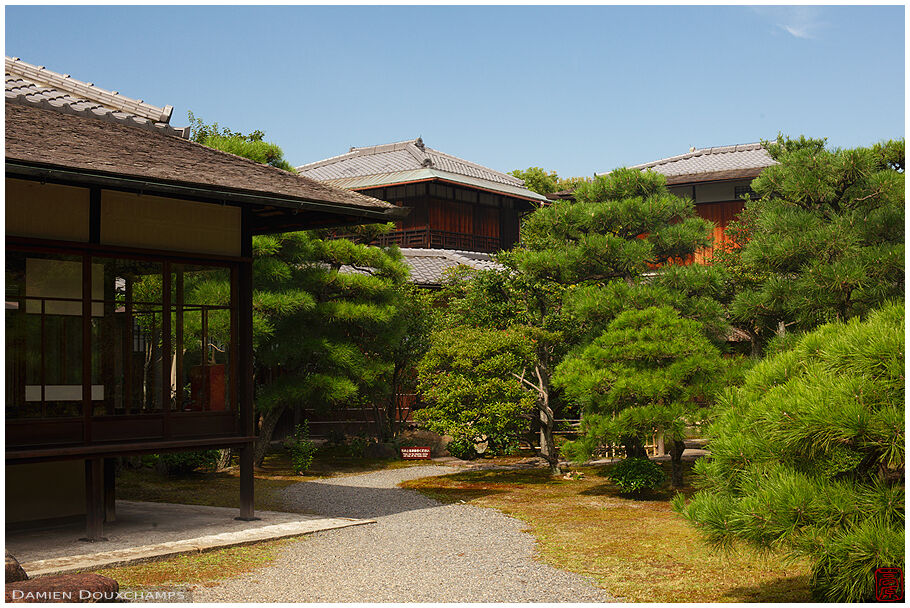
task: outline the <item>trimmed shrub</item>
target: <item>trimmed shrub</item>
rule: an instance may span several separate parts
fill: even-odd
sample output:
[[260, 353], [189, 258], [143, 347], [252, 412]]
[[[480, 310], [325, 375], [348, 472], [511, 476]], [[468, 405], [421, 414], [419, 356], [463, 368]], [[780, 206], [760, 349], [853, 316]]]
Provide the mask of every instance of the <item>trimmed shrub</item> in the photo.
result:
[[200, 450], [202, 451], [180, 452], [165, 453], [157, 456], [159, 462], [167, 474], [175, 476], [187, 475], [198, 469], [212, 469], [216, 467], [220, 458], [220, 450]]
[[447, 444], [446, 448], [450, 455], [465, 460], [472, 460], [478, 457], [473, 440], [463, 437], [456, 437]]
[[611, 468], [608, 477], [620, 488], [622, 493], [636, 496], [646, 491], [655, 489], [665, 482], [666, 478], [660, 465], [646, 458], [633, 457], [624, 459]]

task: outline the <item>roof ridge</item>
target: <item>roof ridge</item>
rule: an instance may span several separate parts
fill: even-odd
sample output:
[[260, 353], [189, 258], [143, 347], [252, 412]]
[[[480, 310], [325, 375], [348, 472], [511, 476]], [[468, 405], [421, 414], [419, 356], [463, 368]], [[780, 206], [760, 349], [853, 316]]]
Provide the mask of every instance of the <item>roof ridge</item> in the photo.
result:
[[421, 138], [418, 139], [408, 143], [408, 144], [404, 149], [416, 160], [424, 167], [432, 167], [434, 163], [426, 152], [425, 147]]
[[525, 186], [524, 180], [500, 171], [464, 159], [432, 148], [427, 147], [426, 149], [441, 156], [449, 158], [474, 168], [486, 171], [488, 171], [503, 177], [517, 185]]
[[[53, 111], [80, 116], [90, 116], [95, 119], [114, 124], [124, 124], [179, 137], [183, 139], [188, 139], [190, 127], [177, 129], [166, 123], [156, 122], [146, 118], [128, 114], [119, 110], [115, 110], [99, 113], [91, 109], [79, 110], [74, 108], [71, 104], [62, 102], [58, 105], [47, 99], [30, 100], [27, 94], [5, 91], [5, 97], [6, 101], [13, 104]], [[116, 116], [117, 112], [123, 116]]]
[[[395, 146], [401, 146], [396, 149], [404, 149], [407, 144], [412, 143], [417, 140], [407, 140], [407, 141], [363, 147], [351, 147], [348, 152], [321, 160], [297, 166], [297, 171], [307, 171], [359, 156], [370, 155], [396, 150]], [[376, 150], [382, 147], [388, 148], [384, 150]], [[370, 151], [363, 155], [364, 151]]]
[[37, 84], [48, 85], [112, 108], [118, 111], [130, 113], [154, 122], [169, 124], [174, 107], [166, 104], [163, 108], [146, 103], [142, 100], [138, 100], [126, 97], [115, 91], [108, 91], [92, 84], [75, 79], [66, 74], [60, 74], [47, 69], [43, 66], [37, 66], [23, 61], [17, 57], [7, 57], [5, 59], [5, 68], [7, 73], [19, 76], [33, 81]]
[[730, 145], [690, 150], [686, 153], [657, 160], [630, 166], [629, 168], [636, 169], [651, 167], [705, 155], [755, 150], [763, 147], [760, 141], [751, 143]]

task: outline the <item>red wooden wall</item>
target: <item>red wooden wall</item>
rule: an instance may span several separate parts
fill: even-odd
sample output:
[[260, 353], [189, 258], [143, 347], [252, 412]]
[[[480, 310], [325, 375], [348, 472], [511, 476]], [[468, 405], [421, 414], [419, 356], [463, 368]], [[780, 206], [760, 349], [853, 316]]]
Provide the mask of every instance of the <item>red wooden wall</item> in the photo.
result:
[[696, 204], [696, 212], [698, 216], [715, 224], [713, 235], [714, 245], [695, 253], [694, 259], [695, 263], [703, 263], [713, 258], [715, 246], [728, 241], [724, 233], [726, 227], [744, 208], [744, 201], [731, 201]]

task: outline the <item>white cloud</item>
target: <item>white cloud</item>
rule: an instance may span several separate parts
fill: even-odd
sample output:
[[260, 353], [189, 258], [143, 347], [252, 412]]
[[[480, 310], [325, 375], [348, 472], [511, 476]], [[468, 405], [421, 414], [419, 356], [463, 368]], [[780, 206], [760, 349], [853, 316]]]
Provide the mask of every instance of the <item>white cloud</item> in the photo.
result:
[[815, 6], [765, 6], [763, 7], [751, 7], [755, 13], [771, 22], [775, 27], [797, 38], [804, 39], [816, 39], [827, 24], [821, 18], [822, 8]]

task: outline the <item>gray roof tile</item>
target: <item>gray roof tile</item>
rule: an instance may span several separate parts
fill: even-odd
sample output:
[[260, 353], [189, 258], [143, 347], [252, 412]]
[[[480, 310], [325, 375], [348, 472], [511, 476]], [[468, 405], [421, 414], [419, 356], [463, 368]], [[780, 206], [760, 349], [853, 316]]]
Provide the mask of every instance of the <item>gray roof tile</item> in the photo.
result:
[[489, 254], [463, 251], [435, 249], [402, 248], [401, 251], [411, 271], [411, 280], [418, 285], [442, 285], [445, 270], [462, 265], [478, 270], [495, 269], [503, 268], [498, 263], [494, 262]]
[[4, 97], [9, 102], [95, 117], [112, 122], [156, 130], [186, 138], [189, 134], [189, 128], [173, 128], [169, 123], [173, 110], [172, 106], [159, 107], [121, 95], [115, 91], [109, 91], [58, 73], [25, 62], [17, 58], [5, 57], [6, 84]]
[[760, 143], [734, 145], [692, 150], [688, 153], [633, 166], [630, 168], [639, 169], [649, 169], [670, 177], [677, 176], [751, 170], [758, 170], [776, 164]]
[[297, 167], [300, 174], [319, 180], [331, 180], [380, 174], [427, 168], [433, 168], [455, 174], [484, 180], [493, 184], [500, 184], [524, 189], [524, 182], [517, 178], [460, 158], [437, 151], [424, 145], [422, 138], [414, 140], [361, 148], [352, 148], [348, 153]]
[[[401, 248], [400, 250], [410, 271], [410, 281], [418, 285], [431, 286], [437, 286], [443, 283], [445, 271], [462, 265], [478, 270], [501, 269], [501, 265], [493, 261], [490, 255], [485, 253], [454, 250], [411, 248]], [[366, 272], [349, 266], [343, 266], [339, 271], [347, 273], [364, 273]]]

